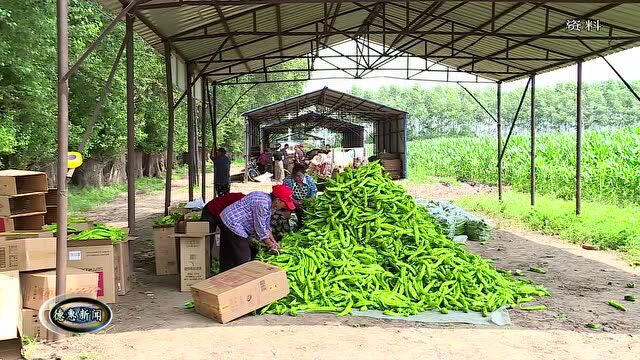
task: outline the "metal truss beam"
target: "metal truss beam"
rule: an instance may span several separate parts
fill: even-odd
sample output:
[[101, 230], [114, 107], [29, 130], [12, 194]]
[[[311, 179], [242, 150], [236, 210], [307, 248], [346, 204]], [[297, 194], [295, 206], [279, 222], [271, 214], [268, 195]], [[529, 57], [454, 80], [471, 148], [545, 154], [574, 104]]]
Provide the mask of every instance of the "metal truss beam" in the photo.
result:
[[[494, 56], [500, 55], [529, 44], [534, 41], [541, 39], [545, 36], [563, 29], [565, 28], [566, 24], [563, 23], [545, 31], [535, 36], [505, 47], [504, 49], [493, 52], [490, 54], [471, 61], [464, 64], [458, 68], [463, 69], [473, 65], [481, 61], [490, 60]], [[616, 7], [620, 4], [608, 4], [604, 6], [589, 12], [581, 16], [581, 18], [589, 18], [593, 16], [601, 13]]]

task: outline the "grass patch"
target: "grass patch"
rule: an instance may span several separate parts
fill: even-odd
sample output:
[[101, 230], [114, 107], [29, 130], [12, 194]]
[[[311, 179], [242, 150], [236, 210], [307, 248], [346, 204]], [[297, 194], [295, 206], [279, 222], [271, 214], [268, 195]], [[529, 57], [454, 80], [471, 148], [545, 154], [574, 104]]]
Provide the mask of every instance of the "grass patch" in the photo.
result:
[[[80, 188], [72, 186], [69, 190], [68, 209], [70, 213], [75, 214], [81, 213], [95, 208], [96, 207], [114, 200], [116, 198], [122, 194], [127, 192], [127, 183], [119, 183], [101, 187], [88, 187]], [[136, 180], [136, 191], [143, 191], [150, 192], [163, 190], [165, 185], [163, 178], [142, 178]]]
[[175, 166], [172, 172], [172, 179], [175, 180], [179, 180], [186, 177], [188, 174], [188, 167], [186, 164], [183, 164]]
[[631, 265], [640, 265], [640, 208], [636, 206], [628, 206], [624, 207], [594, 202], [583, 202], [581, 216], [575, 216], [575, 201], [562, 200], [548, 196], [538, 196], [535, 210], [530, 207], [528, 194], [510, 191], [505, 193], [503, 203], [499, 202], [494, 194], [484, 194], [460, 199], [455, 202], [472, 211], [478, 211], [498, 218], [514, 220], [533, 230], [540, 231], [552, 235], [556, 235], [570, 242], [579, 244], [586, 243], [596, 245], [602, 249], [618, 250], [624, 253], [625, 257]]

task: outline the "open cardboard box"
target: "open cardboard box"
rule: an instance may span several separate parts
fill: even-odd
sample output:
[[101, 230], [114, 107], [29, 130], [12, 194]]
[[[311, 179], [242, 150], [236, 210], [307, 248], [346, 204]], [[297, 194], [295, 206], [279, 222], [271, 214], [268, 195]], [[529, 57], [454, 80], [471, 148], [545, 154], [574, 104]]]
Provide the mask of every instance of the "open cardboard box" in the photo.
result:
[[40, 214], [36, 214], [34, 215], [28, 215], [9, 217], [0, 217], [0, 232], [29, 231], [34, 231], [41, 230], [45, 223], [44, 215]]
[[42, 193], [28, 193], [30, 194], [8, 195], [0, 195], [0, 216], [11, 217], [33, 215], [43, 214], [47, 212], [47, 209], [45, 201], [45, 195]]
[[19, 170], [2, 170], [0, 173], [0, 195], [15, 195], [33, 193], [44, 193], [48, 192], [47, 174], [43, 172], [39, 172]]

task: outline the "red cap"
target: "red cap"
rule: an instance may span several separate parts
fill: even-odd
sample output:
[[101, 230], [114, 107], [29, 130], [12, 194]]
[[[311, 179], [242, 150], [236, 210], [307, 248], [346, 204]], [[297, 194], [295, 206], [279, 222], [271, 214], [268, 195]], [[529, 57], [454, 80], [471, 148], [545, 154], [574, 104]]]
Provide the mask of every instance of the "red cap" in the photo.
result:
[[293, 202], [292, 196], [293, 194], [292, 190], [288, 187], [284, 185], [275, 185], [272, 190], [272, 194], [277, 198], [283, 201], [286, 205], [289, 210], [295, 210], [295, 205]]

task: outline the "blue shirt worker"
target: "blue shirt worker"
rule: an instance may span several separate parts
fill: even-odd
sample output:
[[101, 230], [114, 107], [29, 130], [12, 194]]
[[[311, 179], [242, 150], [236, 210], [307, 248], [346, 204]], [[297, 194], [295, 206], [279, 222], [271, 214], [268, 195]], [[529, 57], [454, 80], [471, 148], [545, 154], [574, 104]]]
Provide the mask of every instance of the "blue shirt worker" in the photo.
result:
[[284, 179], [283, 184], [291, 189], [293, 193], [293, 200], [296, 207], [295, 211], [298, 222], [298, 228], [302, 227], [302, 218], [304, 211], [302, 202], [308, 198], [312, 198], [316, 196], [318, 191], [317, 186], [312, 177], [306, 174], [306, 167], [302, 164], [296, 164], [293, 168], [291, 175]]
[[215, 169], [214, 172], [214, 185], [216, 193], [216, 196], [220, 197], [230, 193], [230, 169], [231, 161], [227, 154], [226, 149], [221, 147], [217, 150], [215, 158], [213, 160]]
[[254, 237], [263, 242], [271, 251], [277, 251], [279, 247], [271, 232], [271, 210], [288, 209], [295, 210], [291, 189], [283, 185], [275, 185], [271, 194], [260, 192], [252, 192], [240, 200], [227, 207], [221, 214], [222, 225], [221, 230], [220, 257], [220, 271], [225, 271], [250, 261], [252, 257], [250, 238]]

